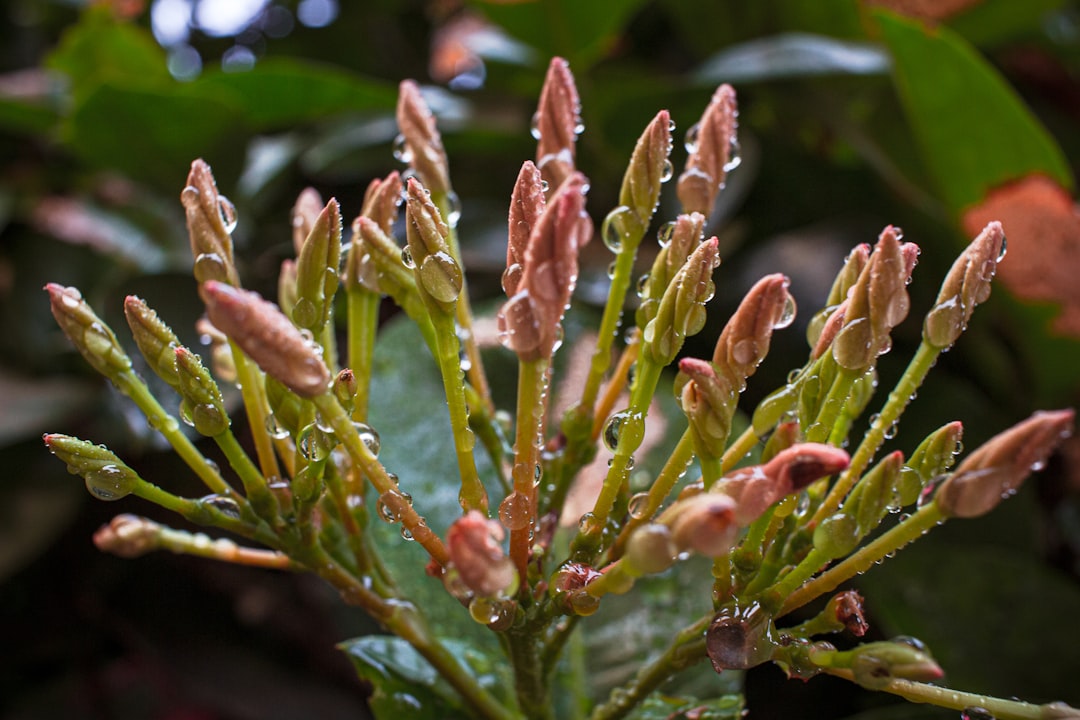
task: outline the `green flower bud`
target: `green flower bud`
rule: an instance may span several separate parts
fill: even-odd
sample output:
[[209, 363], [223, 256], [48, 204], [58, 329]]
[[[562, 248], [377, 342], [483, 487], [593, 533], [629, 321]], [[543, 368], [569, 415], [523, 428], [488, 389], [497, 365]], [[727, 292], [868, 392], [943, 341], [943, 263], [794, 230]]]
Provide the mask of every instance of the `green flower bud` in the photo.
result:
[[823, 520], [815, 529], [813, 535], [813, 547], [830, 559], [840, 558], [848, 554], [857, 547], [860, 536], [858, 521], [854, 516], [846, 513], [838, 513]]
[[904, 458], [899, 450], [888, 455], [860, 479], [844, 502], [843, 512], [855, 518], [859, 537], [863, 537], [876, 527], [888, 512], [898, 510], [905, 505], [901, 485], [905, 479], [902, 474]]
[[172, 387], [178, 388], [180, 382], [176, 365], [175, 349], [181, 344], [173, 332], [143, 300], [135, 296], [128, 296], [125, 301], [125, 314], [134, 339], [139, 349], [154, 372]]
[[44, 287], [49, 294], [52, 314], [67, 337], [94, 369], [111, 379], [131, 368], [131, 361], [112, 331], [90, 308], [76, 288], [50, 283]]
[[662, 227], [658, 234], [661, 248], [648, 274], [640, 281], [638, 292], [641, 301], [636, 314], [636, 320], [638, 327], [643, 329], [655, 315], [664, 293], [695, 247], [699, 245], [703, 238], [704, 216], [698, 213], [680, 215], [674, 222]]
[[375, 179], [369, 185], [365, 193], [361, 211], [361, 215], [370, 219], [374, 222], [388, 235], [392, 233], [393, 225], [398, 215], [398, 209], [401, 203], [401, 196], [403, 185], [400, 175], [397, 171], [393, 171], [384, 179]]
[[975, 307], [989, 297], [991, 289], [990, 284], [996, 272], [997, 264], [1004, 256], [1005, 236], [1000, 222], [992, 222], [976, 237], [958, 257], [944, 280], [935, 304], [924, 320], [923, 340], [934, 348], [949, 348], [966, 328]]
[[314, 188], [309, 187], [302, 190], [292, 209], [292, 236], [295, 253], [297, 257], [301, 254], [303, 247], [311, 232], [316, 220], [324, 206], [321, 196]]
[[179, 382], [178, 390], [182, 396], [181, 417], [191, 424], [201, 435], [215, 437], [227, 431], [231, 422], [226, 411], [221, 393], [216, 383], [202, 364], [200, 358], [185, 347], [179, 347], [174, 350]]
[[418, 182], [410, 178], [407, 184], [407, 223], [408, 253], [411, 259], [417, 287], [426, 306], [443, 313], [451, 313], [463, 286], [463, 275], [460, 267], [451, 254], [447, 239], [449, 230], [427, 192]]
[[714, 289], [711, 277], [719, 262], [718, 241], [715, 237], [703, 243], [692, 253], [666, 290], [658, 308], [656, 316], [647, 324], [642, 333], [642, 353], [648, 353], [656, 364], [663, 366], [671, 363], [681, 349], [686, 337], [693, 335], [701, 330], [705, 322], [705, 303], [712, 297]]
[[237, 222], [235, 206], [224, 196], [219, 194], [210, 167], [202, 159], [193, 161], [186, 185], [181, 194], [181, 201], [184, 207], [194, 263], [195, 277], [201, 283], [214, 280], [234, 285], [238, 284], [234, 261], [231, 234]]
[[958, 420], [945, 425], [928, 435], [912, 454], [906, 465], [919, 476], [920, 490], [952, 467], [956, 456], [960, 450], [963, 426]]
[[89, 492], [100, 500], [111, 501], [118, 500], [136, 491], [142, 482], [137, 473], [103, 445], [98, 445], [69, 436], [58, 434], [46, 434], [43, 438], [46, 445], [53, 454], [67, 464], [69, 472], [82, 476]]
[[944, 672], [920, 641], [889, 641], [869, 643], [849, 651], [834, 653], [830, 667], [851, 669], [855, 682], [868, 689], [879, 690], [887, 687], [892, 680], [899, 679], [918, 681], [930, 681], [937, 680], [944, 676]]
[[342, 232], [340, 210], [337, 200], [332, 199], [316, 218], [304, 243], [297, 264], [297, 296], [292, 312], [293, 321], [300, 327], [319, 332], [329, 320], [332, 309], [333, 298], [339, 283], [338, 269], [340, 262]]
[[668, 158], [672, 147], [670, 114], [663, 109], [654, 118], [637, 141], [622, 182], [619, 197], [619, 205], [630, 208], [636, 220], [633, 236], [639, 240], [654, 212], [659, 199], [661, 185], [671, 177], [671, 164]]
[[136, 558], [158, 549], [161, 545], [161, 534], [163, 526], [146, 518], [129, 514], [115, 516], [108, 524], [102, 526], [93, 536], [93, 542], [98, 549], [124, 558]]

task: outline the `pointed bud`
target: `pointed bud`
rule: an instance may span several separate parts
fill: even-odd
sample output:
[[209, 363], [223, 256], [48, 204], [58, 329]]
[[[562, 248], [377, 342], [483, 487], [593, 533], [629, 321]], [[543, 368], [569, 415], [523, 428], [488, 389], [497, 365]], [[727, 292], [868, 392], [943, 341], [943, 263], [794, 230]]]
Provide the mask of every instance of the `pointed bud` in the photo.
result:
[[849, 306], [849, 300], [846, 299], [838, 305], [827, 315], [818, 314], [814, 318], [821, 318], [821, 323], [816, 332], [816, 340], [811, 352], [811, 358], [816, 361], [830, 348], [836, 336], [845, 324], [847, 311]]
[[1075, 414], [1072, 409], [1053, 411], [1038, 411], [1026, 420], [995, 436], [964, 458], [953, 474], [940, 485], [933, 500], [947, 517], [976, 517], [987, 513], [1005, 498], [1013, 495], [1029, 474], [1042, 468], [1049, 456], [1061, 442], [1072, 434]]
[[766, 442], [761, 455], [762, 462], [766, 463], [772, 459], [781, 452], [800, 442], [802, 438], [798, 422], [797, 421], [779, 423]]
[[519, 173], [512, 193], [508, 221], [508, 233], [507, 262], [502, 281], [503, 289], [509, 298], [517, 293], [524, 267], [526, 250], [530, 237], [542, 214], [545, 206], [543, 183], [540, 172], [531, 161], [525, 161]]
[[278, 278], [278, 291], [277, 298], [279, 306], [285, 315], [291, 318], [298, 296], [297, 286], [298, 276], [297, 261], [285, 258], [282, 262]]
[[140, 557], [159, 548], [161, 544], [161, 525], [144, 517], [128, 514], [115, 516], [108, 524], [102, 526], [93, 536], [94, 545], [101, 551], [129, 559]]
[[878, 690], [887, 687], [892, 680], [899, 679], [926, 682], [938, 680], [944, 676], [944, 672], [924, 647], [917, 647], [906, 642], [887, 641], [864, 644], [850, 651], [835, 653], [832, 667], [847, 667], [851, 669], [856, 683], [867, 689]]
[[541, 172], [544, 180], [548, 182], [549, 194], [555, 192], [565, 179], [573, 173], [575, 166], [575, 143], [581, 128], [579, 96], [567, 62], [563, 58], [555, 57], [550, 61], [533, 123], [533, 132], [538, 141], [536, 157], [536, 165]]
[[736, 501], [738, 524], [746, 527], [784, 496], [801, 490], [816, 480], [840, 472], [849, 465], [849, 456], [845, 451], [828, 445], [813, 443], [800, 443], [780, 452], [765, 464], [740, 469], [726, 475], [712, 488], [712, 492], [722, 493], [731, 497]]
[[838, 629], [845, 629], [857, 637], [862, 637], [869, 628], [865, 617], [864, 602], [862, 597], [856, 590], [848, 590], [837, 594], [830, 599], [826, 607], [825, 613], [837, 623]]
[[418, 85], [413, 81], [407, 80], [400, 83], [397, 110], [397, 121], [405, 146], [405, 151], [409, 163], [416, 171], [425, 186], [433, 192], [442, 193], [450, 193], [448, 162], [434, 117], [421, 95]]
[[128, 466], [103, 445], [98, 445], [70, 436], [58, 434], [45, 434], [43, 439], [50, 452], [67, 464], [69, 472], [83, 477], [88, 491], [100, 500], [115, 501], [137, 491], [142, 481], [134, 470]]
[[175, 349], [181, 344], [173, 332], [143, 300], [135, 296], [128, 296], [125, 300], [125, 315], [137, 346], [154, 372], [172, 387], [178, 388], [179, 382], [176, 365]]
[[392, 233], [392, 229], [398, 215], [398, 209], [402, 202], [403, 183], [400, 174], [396, 171], [392, 171], [384, 180], [376, 179], [371, 182], [366, 190], [360, 214], [372, 220], [388, 235]]
[[950, 347], [966, 328], [976, 305], [986, 300], [990, 294], [992, 280], [996, 272], [997, 264], [1004, 254], [1005, 236], [1000, 222], [992, 222], [972, 241], [956, 260], [946, 277], [933, 307], [926, 317], [924, 325], [923, 338], [931, 346], [942, 349]]
[[429, 309], [434, 307], [445, 313], [451, 311], [462, 289], [464, 280], [461, 268], [451, 254], [447, 239], [449, 230], [426, 190], [415, 179], [409, 178], [407, 185], [407, 201], [406, 222], [408, 250], [411, 255], [417, 288]]
[[878, 525], [888, 512], [898, 510], [904, 506], [901, 496], [902, 471], [904, 463], [903, 454], [898, 450], [886, 456], [860, 479], [844, 502], [843, 511], [855, 519], [860, 537], [866, 535]]
[[[702, 242], [705, 217], [698, 213], [679, 215], [670, 228], [670, 233], [662, 243], [662, 247], [638, 292], [641, 300], [636, 316], [636, 321], [639, 328], [644, 328], [655, 315], [664, 293], [691, 253]], [[660, 231], [666, 234], [666, 229]]]
[[292, 317], [297, 326], [318, 332], [325, 326], [331, 315], [333, 299], [339, 283], [338, 269], [340, 264], [342, 225], [339, 206], [337, 200], [332, 198], [316, 217], [304, 242], [297, 263], [297, 298], [292, 311]]
[[314, 188], [308, 187], [303, 190], [298, 197], [292, 209], [291, 217], [292, 221], [292, 236], [295, 254], [299, 256], [305, 242], [310, 234], [318, 216], [324, 206], [321, 196]]
[[268, 404], [272, 414], [268, 422], [273, 426], [268, 429], [272, 436], [282, 436], [283, 432], [295, 438], [299, 435], [301, 415], [304, 409], [304, 402], [283, 384], [271, 376], [266, 376], [265, 385]]
[[580, 173], [573, 173], [563, 184], [546, 205], [530, 236], [525, 252], [523, 268], [517, 291], [503, 306], [497, 317], [501, 342], [524, 360], [533, 360], [550, 356], [559, 341], [562, 319], [576, 283], [578, 271], [578, 249], [590, 240], [591, 224], [584, 212], [586, 180]]
[[352, 413], [358, 385], [354, 372], [350, 368], [345, 368], [338, 373], [332, 384], [331, 390], [340, 405], [350, 414]]
[[714, 288], [711, 277], [719, 263], [718, 240], [714, 237], [702, 244], [692, 253], [666, 290], [659, 304], [656, 315], [642, 331], [643, 351], [649, 354], [655, 362], [662, 366], [669, 364], [679, 352], [686, 338], [699, 332], [705, 324], [705, 303], [713, 296]]
[[956, 455], [960, 452], [963, 427], [961, 422], [955, 421], [945, 425], [928, 435], [912, 454], [906, 465], [918, 474], [921, 488], [929, 485], [931, 481], [943, 474], [953, 466]]
[[220, 390], [196, 354], [181, 346], [174, 350], [179, 382], [178, 390], [183, 398], [181, 414], [201, 435], [215, 437], [229, 430], [230, 422]]
[[725, 84], [718, 87], [700, 120], [688, 133], [687, 145], [690, 153], [684, 171], [678, 179], [677, 193], [685, 212], [698, 212], [706, 216], [711, 213], [717, 194], [724, 184], [727, 173], [739, 160], [732, 152], [737, 146], [737, 108], [735, 92], [731, 86]]
[[751, 288], [725, 326], [715, 347], [713, 361], [733, 382], [739, 393], [745, 386], [745, 380], [753, 374], [768, 352], [773, 330], [787, 327], [795, 319], [795, 303], [788, 291], [790, 282], [786, 276], [778, 273], [764, 277]]
[[202, 159], [193, 162], [187, 179], [187, 183], [181, 194], [181, 201], [185, 209], [187, 226], [195, 265], [194, 269], [196, 280], [201, 283], [211, 280], [216, 280], [234, 285], [238, 283], [234, 262], [231, 233], [236, 223], [236, 209], [225, 196], [220, 195], [210, 168]]
[[903, 250], [900, 241], [900, 231], [889, 225], [882, 233], [867, 264], [851, 291], [844, 326], [838, 333], [832, 344], [834, 356], [840, 366], [849, 370], [859, 370], [869, 367], [880, 354], [888, 350], [891, 344], [890, 331], [906, 317], [910, 304], [906, 288], [912, 265], [913, 253]]
[[635, 235], [640, 237], [648, 225], [657, 205], [662, 185], [671, 176], [671, 166], [668, 158], [672, 147], [670, 114], [663, 109], [654, 118], [637, 141], [622, 182], [619, 197], [619, 204], [630, 209], [638, 224], [633, 230]]
[[281, 312], [275, 305], [264, 300], [255, 293], [211, 281], [203, 287], [210, 321], [236, 343], [264, 372], [280, 381], [301, 397], [312, 397], [325, 393], [330, 379], [330, 374], [316, 346], [306, 338]]
[[737, 400], [738, 394], [726, 377], [717, 373], [712, 364], [695, 358], [682, 358], [679, 362], [680, 373], [676, 381], [676, 390], [680, 405], [689, 421], [697, 454], [717, 458], [723, 454]]
[[447, 547], [452, 565], [465, 585], [479, 596], [488, 597], [510, 594], [517, 582], [517, 572], [511, 560], [506, 556], [500, 543], [505, 535], [500, 523], [488, 519], [480, 512], [473, 510], [455, 521], [447, 532]]
[[113, 332], [93, 311], [76, 288], [50, 283], [43, 288], [49, 293], [52, 314], [67, 337], [93, 368], [110, 379], [131, 369], [131, 362]]
[[[402, 258], [402, 250], [393, 239], [384, 232], [376, 222], [364, 216], [360, 216], [354, 222], [353, 228], [355, 233], [353, 241], [357, 261], [363, 263], [356, 274], [369, 290], [374, 289], [369, 284], [372, 272], [377, 279], [376, 287], [398, 300], [405, 295], [416, 291], [415, 278], [411, 269], [404, 264]], [[348, 268], [347, 273], [351, 276], [354, 271]], [[362, 262], [366, 255], [368, 262]]]

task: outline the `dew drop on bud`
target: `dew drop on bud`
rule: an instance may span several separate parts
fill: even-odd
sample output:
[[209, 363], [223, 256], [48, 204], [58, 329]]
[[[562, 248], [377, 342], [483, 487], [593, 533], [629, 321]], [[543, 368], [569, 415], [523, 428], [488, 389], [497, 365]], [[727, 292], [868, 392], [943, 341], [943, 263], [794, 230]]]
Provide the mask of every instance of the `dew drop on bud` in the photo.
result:
[[636, 292], [639, 298], [644, 298], [647, 294], [650, 275], [646, 273], [639, 277], [636, 287]]
[[455, 192], [451, 191], [447, 194], [447, 202], [448, 206], [445, 218], [445, 222], [449, 228], [456, 228], [460, 220], [462, 212], [462, 204], [459, 196]]
[[403, 134], [399, 134], [394, 138], [392, 153], [395, 159], [404, 164], [409, 164], [412, 160], [412, 154], [408, 147], [406, 139]]
[[999, 253], [996, 260], [999, 263], [1004, 259], [1007, 253], [1007, 242], [1006, 238], [1003, 234], [1002, 237], [1001, 247]]
[[700, 123], [696, 123], [687, 130], [684, 141], [684, 146], [687, 153], [692, 154], [696, 153], [698, 149], [699, 137], [701, 128]]
[[401, 252], [401, 258], [402, 262], [407, 268], [411, 269], [415, 268], [415, 264], [412, 256], [411, 249], [406, 245]]
[[615, 452], [619, 442], [620, 436], [620, 431], [623, 423], [630, 415], [629, 411], [622, 411], [612, 415], [609, 419], [605, 426], [603, 434], [603, 440], [605, 445], [610, 451]]
[[661, 183], [665, 183], [671, 180], [674, 174], [674, 168], [672, 163], [669, 159], [665, 159], [659, 179]]
[[530, 123], [530, 135], [536, 140], [541, 140], [540, 119], [540, 114], [538, 110], [532, 117]]
[[272, 439], [279, 440], [283, 440], [289, 437], [289, 431], [272, 412], [266, 417], [266, 430]]
[[791, 325], [795, 318], [796, 314], [796, 306], [794, 298], [789, 294], [785, 299], [784, 305], [779, 316], [773, 325], [773, 329], [782, 329]]
[[741, 155], [741, 146], [736, 136], [733, 135], [730, 142], [729, 149], [729, 157], [723, 168], [726, 173], [734, 170], [740, 165], [742, 160]]
[[107, 464], [98, 469], [86, 472], [84, 478], [88, 491], [98, 499], [106, 501], [116, 501], [130, 494], [134, 486], [134, 482], [130, 474], [114, 464]]
[[419, 276], [420, 282], [425, 290], [435, 299], [440, 302], [447, 303], [453, 302], [460, 295], [463, 284], [463, 277], [462, 272], [456, 261], [446, 252], [440, 251], [427, 256], [422, 262]]
[[377, 431], [369, 425], [365, 423], [356, 421], [353, 425], [363, 443], [372, 454], [377, 457], [381, 447], [380, 437]]
[[228, 278], [227, 267], [223, 258], [218, 253], [201, 253], [195, 258], [193, 268], [193, 273], [196, 280], [200, 283], [211, 281], [226, 282]]
[[622, 205], [612, 210], [605, 218], [601, 227], [601, 237], [606, 247], [613, 252], [618, 253], [622, 247], [624, 238], [628, 235], [628, 226], [630, 217], [635, 212], [629, 207]]
[[228, 198], [223, 195], [219, 195], [217, 203], [219, 212], [227, 233], [232, 234], [236, 228], [238, 223], [237, 212], [235, 206]]

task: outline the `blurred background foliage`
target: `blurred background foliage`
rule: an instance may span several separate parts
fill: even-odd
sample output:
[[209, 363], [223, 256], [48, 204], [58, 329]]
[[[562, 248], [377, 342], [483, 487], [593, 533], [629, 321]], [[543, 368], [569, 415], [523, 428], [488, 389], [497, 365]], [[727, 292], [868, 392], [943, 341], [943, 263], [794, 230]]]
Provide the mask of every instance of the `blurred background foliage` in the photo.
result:
[[[990, 218], [1004, 220], [1010, 248], [993, 297], [911, 406], [895, 443], [909, 451], [927, 431], [951, 419], [964, 419], [968, 448], [1036, 408], [1075, 405], [1080, 393], [1080, 220], [1072, 200], [1080, 146], [1080, 5], [1060, 0], [858, 0], [738, 2], [734, 0], [373, 0], [359, 3], [334, 0], [8, 0], [0, 11], [0, 461], [5, 469], [0, 507], [0, 621], [7, 649], [0, 663], [0, 713], [10, 718], [223, 718], [364, 717], [365, 690], [333, 643], [373, 630], [316, 581], [169, 557], [128, 561], [97, 555], [88, 537], [116, 508], [92, 501], [39, 444], [42, 431], [64, 431], [107, 443], [161, 485], [198, 492], [191, 479], [117, 395], [78, 358], [52, 322], [41, 286], [49, 280], [79, 287], [104, 318], [120, 327], [123, 296], [142, 295], [195, 347], [198, 308], [179, 196], [191, 159], [203, 156], [240, 212], [235, 238], [246, 286], [272, 295], [280, 260], [291, 252], [290, 206], [307, 184], [339, 199], [347, 219], [357, 214], [366, 183], [398, 167], [391, 154], [397, 81], [415, 77], [439, 118], [464, 212], [459, 228], [478, 301], [495, 296], [505, 252], [505, 212], [517, 167], [534, 152], [528, 126], [549, 57], [568, 58], [584, 101], [579, 163], [592, 180], [588, 204], [597, 220], [612, 207], [632, 143], [658, 108], [669, 108], [682, 133], [693, 124], [719, 81], [735, 84], [740, 100], [741, 166], [730, 177], [711, 228], [724, 247], [710, 327], [688, 351], [702, 356], [743, 291], [767, 271], [789, 273], [805, 320], [818, 308], [845, 253], [893, 222], [924, 250], [912, 286], [914, 319], [926, 311], [956, 251]], [[1075, 670], [1080, 664], [1080, 453], [1075, 443], [1017, 497], [986, 518], [950, 525], [861, 580], [878, 637], [908, 632], [928, 641], [957, 687], [1080, 704]], [[765, 668], [747, 674], [746, 691], [754, 716], [897, 718], [942, 716], [819, 679], [804, 685]], [[806, 356], [797, 328], [779, 339], [747, 398], [757, 400]], [[600, 242], [589, 247], [578, 294], [586, 304], [603, 302], [608, 257]], [[898, 375], [920, 334], [916, 319], [897, 329], [893, 353], [880, 362], [883, 389]], [[674, 193], [663, 198], [659, 218], [675, 216]]]

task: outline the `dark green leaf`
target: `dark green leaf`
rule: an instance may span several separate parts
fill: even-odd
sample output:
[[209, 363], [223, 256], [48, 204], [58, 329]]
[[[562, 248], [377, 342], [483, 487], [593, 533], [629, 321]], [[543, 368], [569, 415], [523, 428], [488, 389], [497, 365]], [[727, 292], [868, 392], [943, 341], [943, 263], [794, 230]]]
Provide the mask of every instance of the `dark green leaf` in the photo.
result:
[[705, 700], [688, 697], [669, 697], [656, 693], [651, 695], [639, 706], [627, 716], [628, 720], [702, 720], [736, 720], [742, 717], [743, 707], [743, 698], [739, 695], [726, 695], [721, 697]]
[[643, 4], [644, 0], [608, 0], [604, 2], [583, 2], [572, 0], [546, 0], [540, 2], [499, 3], [474, 0], [473, 5], [510, 34], [540, 51], [545, 57], [560, 56], [568, 60], [573, 70], [579, 73], [605, 56], [614, 44], [628, 21]]
[[727, 48], [709, 58], [696, 72], [697, 79], [709, 83], [727, 82], [746, 83], [796, 77], [847, 74], [862, 75], [881, 74], [889, 70], [890, 60], [887, 54], [876, 45], [834, 39], [829, 37], [804, 33], [787, 33], [751, 41]]
[[1070, 188], [1073, 177], [1057, 144], [998, 73], [961, 38], [946, 28], [929, 29], [919, 24], [882, 11], [875, 14], [894, 61], [895, 82], [920, 146], [922, 159], [947, 206], [955, 213], [983, 199], [988, 189], [1024, 175], [1041, 171]]
[[393, 111], [396, 103], [397, 88], [384, 82], [358, 76], [333, 66], [296, 60], [270, 58], [260, 62], [251, 70], [244, 72], [209, 71], [192, 84], [195, 94], [217, 97], [223, 94], [233, 99], [242, 107], [251, 124], [257, 129], [263, 130], [315, 119], [319, 119], [348, 110], [376, 110]]
[[[470, 717], [451, 687], [437, 673], [433, 666], [405, 641], [397, 637], [381, 636], [369, 636], [343, 643], [339, 646], [353, 661], [359, 675], [373, 684], [374, 693], [370, 700], [371, 709], [379, 720], [394, 720], [407, 717], [411, 719], [451, 720], [457, 718], [465, 720]], [[512, 686], [505, 663], [500, 663], [464, 642], [457, 640], [444, 640], [444, 644], [456, 659], [471, 670], [481, 686], [490, 691], [504, 690]]]

